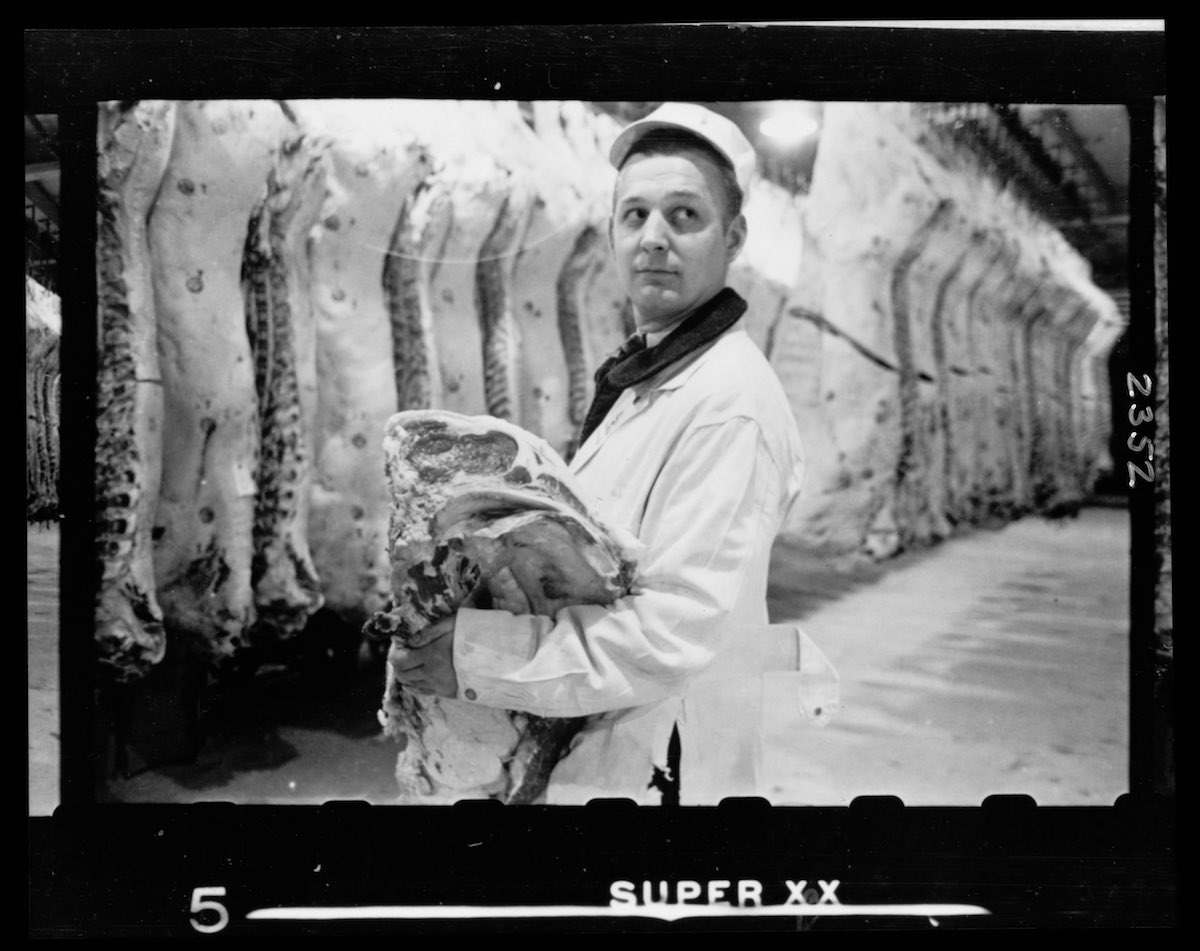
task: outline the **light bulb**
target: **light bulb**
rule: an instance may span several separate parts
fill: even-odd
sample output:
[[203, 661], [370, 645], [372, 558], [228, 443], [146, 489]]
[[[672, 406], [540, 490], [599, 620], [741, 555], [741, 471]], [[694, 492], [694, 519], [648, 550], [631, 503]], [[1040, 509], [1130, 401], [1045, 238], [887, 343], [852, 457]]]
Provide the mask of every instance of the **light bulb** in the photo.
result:
[[806, 113], [790, 111], [776, 113], [765, 118], [759, 125], [760, 133], [782, 144], [797, 144], [814, 134], [818, 130], [819, 123], [814, 117]]

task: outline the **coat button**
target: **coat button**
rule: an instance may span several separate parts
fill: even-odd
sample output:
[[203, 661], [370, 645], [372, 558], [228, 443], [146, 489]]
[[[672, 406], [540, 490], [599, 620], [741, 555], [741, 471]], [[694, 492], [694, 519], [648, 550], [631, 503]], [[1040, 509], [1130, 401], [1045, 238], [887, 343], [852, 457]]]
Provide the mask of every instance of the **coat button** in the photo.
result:
[[473, 701], [475, 700], [477, 696], [476, 692], [472, 689], [467, 689], [464, 694], [467, 699]]

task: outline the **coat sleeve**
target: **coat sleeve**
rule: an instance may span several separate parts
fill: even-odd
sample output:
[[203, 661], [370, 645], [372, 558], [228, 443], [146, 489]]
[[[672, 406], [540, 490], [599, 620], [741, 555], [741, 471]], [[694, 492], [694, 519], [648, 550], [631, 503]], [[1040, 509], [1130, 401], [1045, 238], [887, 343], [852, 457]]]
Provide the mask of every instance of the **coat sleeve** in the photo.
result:
[[710, 664], [731, 626], [727, 623], [757, 560], [768, 557], [788, 483], [765, 445], [757, 421], [739, 417], [691, 429], [671, 454], [647, 500], [640, 538], [646, 546], [640, 565], [638, 592], [608, 605], [579, 605], [561, 609], [555, 618], [468, 609], [458, 611], [453, 650], [460, 699], [544, 716], [573, 717], [632, 707], [682, 694], [689, 680]]

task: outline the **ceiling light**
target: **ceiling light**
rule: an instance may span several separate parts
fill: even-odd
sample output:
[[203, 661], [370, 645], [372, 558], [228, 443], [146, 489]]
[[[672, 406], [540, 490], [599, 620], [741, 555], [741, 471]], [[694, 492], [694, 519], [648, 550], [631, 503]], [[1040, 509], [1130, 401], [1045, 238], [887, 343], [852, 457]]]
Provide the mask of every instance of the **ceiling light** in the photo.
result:
[[788, 145], [798, 144], [816, 133], [819, 127], [819, 122], [814, 116], [805, 111], [787, 109], [774, 112], [759, 123], [759, 133], [781, 144]]

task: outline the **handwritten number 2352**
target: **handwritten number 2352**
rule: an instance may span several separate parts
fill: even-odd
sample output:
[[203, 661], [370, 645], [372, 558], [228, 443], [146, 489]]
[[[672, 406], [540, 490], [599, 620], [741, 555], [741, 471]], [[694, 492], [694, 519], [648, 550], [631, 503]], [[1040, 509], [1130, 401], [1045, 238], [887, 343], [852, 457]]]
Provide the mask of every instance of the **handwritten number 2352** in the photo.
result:
[[[1154, 420], [1153, 410], [1149, 407], [1139, 409], [1136, 403], [1131, 403], [1128, 413], [1128, 419], [1131, 426], [1135, 428], [1127, 437], [1126, 444], [1131, 453], [1138, 453], [1148, 449], [1144, 467], [1131, 460], [1127, 462], [1130, 488], [1134, 486], [1138, 476], [1151, 483], [1154, 478], [1154, 471], [1152, 462], [1154, 454], [1153, 442], [1147, 437], [1136, 432], [1136, 428]], [[1127, 390], [1130, 397], [1134, 397], [1135, 388], [1142, 397], [1149, 396], [1151, 388], [1151, 377], [1143, 373], [1141, 381], [1131, 373], [1127, 373]]]

